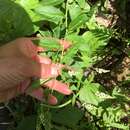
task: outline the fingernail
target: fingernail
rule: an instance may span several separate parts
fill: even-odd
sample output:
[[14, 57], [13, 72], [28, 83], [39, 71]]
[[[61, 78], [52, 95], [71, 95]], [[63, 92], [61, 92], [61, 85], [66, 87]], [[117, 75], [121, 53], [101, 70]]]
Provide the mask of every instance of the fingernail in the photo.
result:
[[73, 92], [68, 88], [65, 88], [64, 87], [63, 92], [65, 95], [69, 95]]
[[63, 86], [58, 90], [62, 91], [60, 92], [66, 95], [70, 95], [72, 92], [69, 88], [67, 84], [62, 85], [64, 84], [60, 85]]
[[60, 42], [61, 46], [62, 45], [64, 49], [66, 49], [70, 47], [72, 43], [63, 39], [61, 39]]
[[57, 76], [58, 75], [58, 71], [56, 67], [52, 67], [51, 72], [52, 77], [53, 76]]
[[52, 105], [56, 105], [58, 101], [57, 102], [57, 98], [51, 95], [49, 95], [48, 99], [48, 103]]
[[19, 91], [20, 93], [24, 93], [31, 81], [30, 80], [26, 80], [22, 82], [21, 81]]
[[43, 91], [41, 89], [37, 89], [33, 91], [28, 95], [30, 95], [35, 98], [41, 101], [43, 100]]

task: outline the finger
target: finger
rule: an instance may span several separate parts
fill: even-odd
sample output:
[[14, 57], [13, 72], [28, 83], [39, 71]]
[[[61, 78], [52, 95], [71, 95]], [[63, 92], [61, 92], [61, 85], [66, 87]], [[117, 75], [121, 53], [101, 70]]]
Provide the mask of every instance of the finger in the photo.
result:
[[57, 103], [58, 102], [56, 97], [50, 94], [49, 93], [48, 101], [47, 101], [49, 104], [56, 105]]
[[45, 49], [41, 47], [34, 45], [36, 46], [36, 50], [37, 52], [41, 52], [45, 51]]
[[47, 102], [44, 95], [44, 90], [41, 88], [37, 88], [39, 89], [36, 89], [30, 92], [29, 91], [27, 92], [26, 93], [31, 96], [41, 101], [46, 102], [53, 105], [57, 104], [57, 98], [54, 96], [50, 94], [48, 95]]
[[29, 85], [30, 85], [31, 81], [32, 80], [28, 79], [24, 81], [19, 84], [17, 88], [17, 92], [20, 93], [20, 94], [25, 92]]
[[16, 51], [19, 55], [21, 53], [23, 55], [29, 58], [31, 58], [37, 55], [38, 52], [44, 51], [44, 49], [43, 48], [38, 46], [34, 44], [33, 43], [31, 39], [33, 38], [19, 38], [17, 39], [15, 41], [14, 40], [12, 44], [13, 44], [15, 48], [14, 51]]
[[49, 81], [48, 82], [43, 84], [43, 86], [45, 86], [49, 88], [57, 91], [61, 93], [66, 95], [70, 95], [72, 92], [69, 88], [67, 84], [60, 82], [54, 79]]
[[46, 49], [35, 44], [34, 43], [33, 41], [37, 40], [41, 40], [40, 39], [39, 37], [32, 37], [30, 38], [29, 38], [32, 42], [35, 47], [36, 52], [42, 52], [46, 50]]
[[51, 64], [51, 59], [47, 57], [43, 56], [45, 57], [39, 55], [35, 55], [37, 56], [32, 57], [33, 60], [39, 63], [50, 64]]
[[59, 40], [60, 45], [63, 46], [64, 50], [65, 50], [71, 46], [71, 42], [67, 41], [63, 39]]
[[26, 91], [26, 95], [27, 94], [31, 96], [34, 97], [39, 100], [42, 101], [44, 100], [43, 95], [43, 89], [41, 88], [40, 88], [33, 90], [29, 89]]
[[16, 45], [17, 43], [22, 54], [30, 58], [31, 58], [37, 55], [37, 46], [33, 44], [33, 43], [30, 38], [18, 38], [20, 39], [16, 39]]
[[60, 68], [55, 64], [38, 64], [34, 63], [33, 66], [34, 77], [35, 76], [41, 78], [42, 78], [57, 77], [60, 73]]

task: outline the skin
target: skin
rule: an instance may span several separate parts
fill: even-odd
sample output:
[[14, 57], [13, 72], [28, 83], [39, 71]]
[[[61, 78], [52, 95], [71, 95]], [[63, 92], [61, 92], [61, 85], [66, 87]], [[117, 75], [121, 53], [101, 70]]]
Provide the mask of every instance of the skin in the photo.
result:
[[[9, 100], [16, 96], [17, 95], [24, 93], [32, 96], [42, 101], [44, 101], [45, 100], [43, 92], [45, 90], [41, 87], [37, 89], [33, 90], [32, 91], [29, 87], [31, 80], [32, 77], [45, 79], [51, 77], [56, 77], [59, 75], [62, 68], [62, 65], [53, 63], [50, 61], [52, 60], [47, 57], [42, 57], [38, 55], [38, 52], [43, 51], [44, 51], [44, 48], [39, 47], [33, 44], [31, 38], [20, 38], [15, 40], [0, 47], [0, 102], [4, 102]], [[61, 82], [54, 79], [53, 79], [44, 84], [43, 87], [47, 87], [51, 89], [55, 90], [63, 94], [67, 95], [71, 94], [71, 92], [67, 84]], [[49, 95], [48, 100], [49, 104], [56, 104], [57, 100], [53, 95]], [[66, 50], [69, 46], [69, 44], [66, 44], [66, 42], [62, 40], [59, 40], [59, 42]]]

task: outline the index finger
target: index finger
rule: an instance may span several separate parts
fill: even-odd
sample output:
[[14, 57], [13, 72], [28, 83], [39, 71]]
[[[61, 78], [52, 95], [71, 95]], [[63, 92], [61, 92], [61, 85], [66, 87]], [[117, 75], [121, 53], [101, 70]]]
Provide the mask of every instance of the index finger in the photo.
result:
[[55, 90], [65, 95], [69, 95], [73, 92], [68, 88], [70, 87], [66, 84], [61, 82], [54, 79], [51, 80], [47, 82], [42, 85], [43, 86], [47, 87], [53, 90]]

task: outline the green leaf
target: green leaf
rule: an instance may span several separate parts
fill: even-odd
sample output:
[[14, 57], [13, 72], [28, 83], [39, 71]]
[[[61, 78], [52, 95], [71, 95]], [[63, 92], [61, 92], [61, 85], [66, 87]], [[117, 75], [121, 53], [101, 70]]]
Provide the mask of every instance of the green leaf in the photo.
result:
[[80, 29], [81, 25], [82, 26], [90, 20], [94, 13], [94, 11], [95, 13], [97, 9], [94, 5], [94, 8], [93, 6], [89, 12], [88, 12], [87, 8], [86, 10], [82, 10], [81, 14], [80, 14], [76, 17], [70, 22], [68, 30], [70, 31], [68, 32], [72, 32], [78, 29]]
[[88, 84], [84, 84], [83, 88], [81, 88], [81, 90], [79, 92], [79, 97], [80, 101], [84, 103], [91, 104], [98, 106], [98, 104], [102, 101], [103, 101], [101, 98], [96, 95], [96, 92], [97, 94], [100, 90], [100, 85], [95, 83], [86, 83]]
[[[88, 46], [88, 48], [84, 46], [86, 48], [81, 49], [83, 50], [79, 49], [83, 52], [81, 52], [81, 57], [80, 58], [82, 59], [83, 63], [82, 67], [83, 65], [86, 69], [86, 67], [91, 67], [93, 65], [91, 64], [95, 62], [93, 58], [90, 57], [91, 51], [89, 48]], [[85, 51], [85, 52], [84, 53], [84, 51]]]
[[64, 15], [59, 9], [53, 6], [40, 6], [36, 8], [35, 11], [37, 13], [41, 15], [42, 15], [42, 19], [45, 20], [56, 23], [57, 24], [63, 19]]
[[99, 27], [96, 21], [96, 14], [95, 13], [93, 14], [92, 15], [88, 22], [86, 23], [89, 30], [93, 30], [99, 28]]
[[79, 46], [85, 43], [85, 41], [83, 37], [78, 35], [74, 33], [73, 34], [67, 35], [65, 38], [66, 40], [71, 41], [72, 45], [75, 44], [81, 44]]
[[49, 108], [43, 108], [45, 107], [41, 105], [43, 104], [41, 104], [38, 109], [38, 118], [37, 123], [40, 125], [44, 126], [44, 130], [51, 130], [51, 114], [49, 110], [47, 109]]
[[37, 45], [47, 49], [60, 49], [61, 47], [58, 40], [53, 38], [42, 38], [44, 39], [34, 40], [33, 39], [33, 43], [37, 44]]
[[74, 85], [71, 85], [73, 86], [70, 86], [70, 88], [73, 92], [74, 91], [79, 89]]
[[78, 16], [70, 22], [69, 27], [69, 31], [71, 32], [76, 30], [81, 27], [81, 25], [85, 24], [87, 22], [88, 18], [86, 14], [81, 14]]
[[19, 5], [9, 0], [0, 0], [0, 42], [7, 42], [12, 40], [18, 37], [22, 37], [30, 35], [35, 32], [34, 31], [33, 24], [30, 18], [24, 9]]
[[124, 117], [126, 116], [126, 114], [123, 109], [120, 108], [122, 107], [116, 107], [114, 106], [113, 108], [112, 103], [111, 100], [109, 105], [103, 105], [103, 106], [101, 105], [98, 107], [95, 106], [90, 104], [86, 104], [84, 105], [88, 112], [92, 114], [94, 116], [99, 119], [99, 118], [101, 119], [99, 123], [99, 124], [102, 128], [103, 126], [107, 127], [111, 127], [123, 129], [127, 130], [128, 126], [123, 124], [124, 123], [120, 123], [120, 126], [119, 124], [120, 120]]
[[16, 3], [18, 3], [22, 6], [27, 9], [32, 9], [36, 8], [39, 4], [39, 0], [16, 0]]
[[53, 37], [60, 38], [60, 34], [61, 30], [60, 26], [56, 26], [56, 27], [52, 29], [53, 33]]
[[84, 0], [76, 0], [80, 6], [81, 8], [85, 8], [84, 7], [86, 3], [86, 1]]
[[36, 124], [36, 116], [32, 115], [32, 116], [25, 117], [18, 125], [17, 130], [35, 130]]
[[87, 0], [76, 0], [79, 5], [82, 9], [84, 9], [88, 11], [90, 10], [90, 6], [89, 5], [86, 1]]
[[72, 21], [74, 19], [81, 14], [82, 12], [81, 8], [78, 6], [76, 2], [73, 2], [73, 4], [71, 4], [68, 6], [69, 14]]
[[52, 121], [54, 121], [56, 123], [67, 126], [72, 127], [76, 125], [81, 119], [83, 115], [83, 112], [78, 109], [75, 107], [67, 106], [67, 107], [60, 110], [54, 111], [52, 111]]
[[52, 36], [52, 32], [48, 30], [46, 31], [39, 30], [40, 35], [43, 37], [51, 37]]
[[49, 6], [47, 5], [51, 6], [55, 6], [63, 3], [65, 1], [63, 0], [42, 0], [41, 3], [43, 6]]
[[38, 14], [33, 10], [29, 9], [26, 9], [26, 10], [32, 21], [33, 22], [37, 22], [42, 20], [42, 18], [43, 20], [42, 15]]
[[73, 59], [72, 58], [74, 57], [78, 50], [78, 46], [76, 45], [74, 46], [69, 48], [63, 57], [61, 62], [69, 65], [72, 63]]
[[96, 29], [94, 30], [88, 31], [83, 34], [83, 37], [86, 42], [86, 43], [91, 51], [91, 53], [92, 55], [94, 51], [95, 52], [99, 47], [107, 45], [108, 42], [111, 36], [112, 35], [108, 32], [110, 31], [100, 29]]
[[111, 123], [109, 126], [120, 129], [125, 130], [129, 130], [129, 126], [124, 124], [116, 123]]
[[38, 15], [35, 11], [34, 13], [34, 9], [40, 5], [39, 0], [16, 0], [16, 3], [20, 4], [27, 12], [33, 22], [36, 22], [42, 20], [42, 19], [41, 15]]

